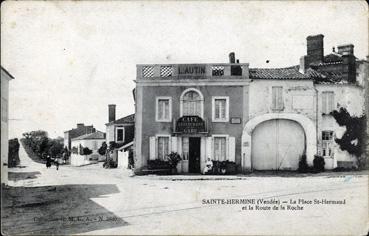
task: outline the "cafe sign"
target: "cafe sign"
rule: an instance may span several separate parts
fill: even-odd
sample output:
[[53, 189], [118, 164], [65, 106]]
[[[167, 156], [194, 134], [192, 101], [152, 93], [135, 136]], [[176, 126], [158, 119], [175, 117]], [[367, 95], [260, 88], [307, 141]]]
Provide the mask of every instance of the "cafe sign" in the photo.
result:
[[178, 75], [205, 75], [206, 72], [205, 65], [195, 64], [188, 64], [186, 65], [178, 65]]
[[204, 132], [206, 132], [205, 123], [203, 119], [201, 117], [197, 116], [181, 116], [176, 122], [175, 132], [177, 133], [194, 134]]

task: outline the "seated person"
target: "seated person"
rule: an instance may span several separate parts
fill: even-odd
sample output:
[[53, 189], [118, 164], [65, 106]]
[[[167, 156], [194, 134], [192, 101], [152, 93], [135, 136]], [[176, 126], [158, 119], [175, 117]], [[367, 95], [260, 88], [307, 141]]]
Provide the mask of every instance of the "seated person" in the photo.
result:
[[203, 174], [208, 174], [212, 172], [213, 164], [212, 160], [209, 158], [207, 158], [207, 162], [205, 163], [205, 167], [203, 171]]

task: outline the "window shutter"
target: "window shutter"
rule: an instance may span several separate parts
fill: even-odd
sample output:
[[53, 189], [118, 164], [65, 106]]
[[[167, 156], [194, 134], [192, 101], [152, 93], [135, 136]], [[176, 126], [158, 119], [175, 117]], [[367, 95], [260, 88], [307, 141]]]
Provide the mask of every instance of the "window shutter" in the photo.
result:
[[329, 111], [327, 112], [330, 112], [334, 110], [335, 109], [334, 106], [334, 94], [333, 93], [329, 93]]
[[278, 88], [278, 104], [277, 108], [280, 109], [284, 108], [283, 107], [283, 88]]
[[172, 143], [171, 150], [173, 152], [178, 152], [177, 149], [177, 137], [171, 137], [171, 145]]
[[322, 95], [322, 112], [324, 113], [328, 113], [326, 112], [327, 110], [326, 106], [327, 102], [327, 98], [326, 93], [323, 92]]
[[229, 137], [229, 153], [228, 160], [232, 162], [235, 162], [235, 137]]
[[276, 101], [277, 103], [276, 99], [277, 93], [276, 94], [276, 89], [274, 86], [272, 89], [272, 107], [273, 109], [277, 108], [277, 106]]
[[212, 137], [207, 137], [206, 140], [206, 161], [207, 159], [207, 158], [211, 158], [213, 161], [212, 146]]
[[155, 160], [156, 158], [156, 139], [154, 136], [149, 138], [150, 142], [149, 140], [150, 154], [149, 159], [151, 160]]

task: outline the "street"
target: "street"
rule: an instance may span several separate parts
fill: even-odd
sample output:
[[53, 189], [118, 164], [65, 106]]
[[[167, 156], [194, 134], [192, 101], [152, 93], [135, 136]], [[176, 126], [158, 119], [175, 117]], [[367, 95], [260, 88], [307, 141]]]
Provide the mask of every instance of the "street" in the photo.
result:
[[[58, 172], [54, 165], [49, 169], [44, 165], [31, 161], [21, 145], [20, 152], [21, 167], [9, 169], [9, 188], [2, 192], [2, 232], [6, 234], [159, 234], [205, 234], [209, 235], [230, 234], [266, 234], [343, 235], [365, 235], [368, 231], [368, 172], [356, 173], [329, 173], [322, 175], [293, 175], [289, 177], [244, 175], [208, 177], [200, 176], [139, 176], [129, 177], [130, 171], [124, 168], [104, 169], [101, 163], [79, 167], [61, 165]], [[281, 205], [284, 201], [285, 209], [272, 210], [277, 201]], [[248, 199], [248, 204], [240, 204], [239, 200], [226, 201], [230, 199]], [[263, 204], [257, 201], [263, 199]]]

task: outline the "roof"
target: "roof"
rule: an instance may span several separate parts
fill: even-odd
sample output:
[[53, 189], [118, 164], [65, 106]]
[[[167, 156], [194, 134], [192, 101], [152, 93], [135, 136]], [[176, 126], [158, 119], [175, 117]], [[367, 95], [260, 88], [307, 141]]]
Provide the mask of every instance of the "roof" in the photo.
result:
[[334, 52], [333, 52], [325, 56], [324, 57], [324, 62], [326, 63], [341, 62], [343, 61], [342, 55]]
[[120, 124], [135, 123], [135, 114], [130, 114], [132, 115], [129, 115], [125, 117], [119, 119], [108, 123], [105, 125]]
[[7, 75], [8, 75], [10, 79], [14, 79], [14, 78], [6, 69], [1, 66], [1, 71], [2, 71]]
[[96, 132], [88, 134], [85, 134], [72, 139], [72, 141], [75, 140], [82, 140], [99, 139], [105, 139], [105, 133], [104, 133], [100, 131], [96, 131]]
[[299, 66], [291, 66], [293, 67], [281, 68], [250, 68], [249, 73], [250, 75], [250, 79], [291, 79], [296, 80], [294, 79], [301, 80], [305, 80], [312, 79], [307, 75], [303, 74], [299, 72], [298, 67]]
[[306, 71], [306, 75], [310, 76], [313, 80], [314, 78], [315, 83], [322, 84], [343, 84], [348, 82], [346, 80], [342, 80], [343, 73], [340, 71], [322, 71], [318, 72], [318, 71], [311, 68], [308, 68]]

